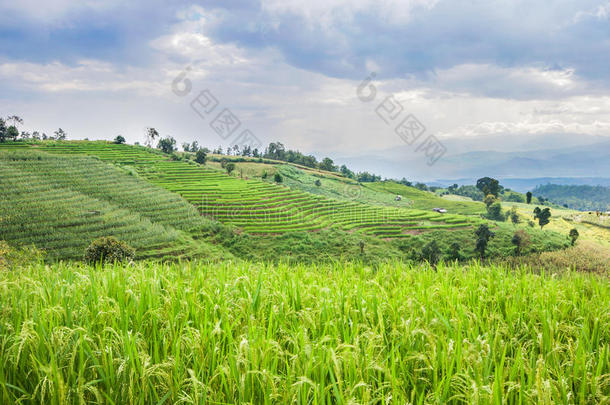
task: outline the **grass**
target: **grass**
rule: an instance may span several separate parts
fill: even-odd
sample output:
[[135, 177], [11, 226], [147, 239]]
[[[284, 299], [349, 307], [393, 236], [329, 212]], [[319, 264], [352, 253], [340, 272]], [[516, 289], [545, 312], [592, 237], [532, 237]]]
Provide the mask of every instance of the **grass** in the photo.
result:
[[0, 403], [130, 403], [134, 404], [165, 403], [334, 403], [542, 403], [608, 403], [610, 399], [610, 291], [607, 277], [566, 272], [561, 276], [532, 273], [526, 269], [512, 273], [499, 266], [440, 266], [435, 270], [395, 262], [373, 268], [357, 264], [339, 263], [321, 266], [296, 266], [238, 263], [209, 264], [191, 263], [164, 265], [143, 262], [132, 266], [110, 266], [101, 268], [61, 263], [49, 266], [39, 263], [0, 273]]

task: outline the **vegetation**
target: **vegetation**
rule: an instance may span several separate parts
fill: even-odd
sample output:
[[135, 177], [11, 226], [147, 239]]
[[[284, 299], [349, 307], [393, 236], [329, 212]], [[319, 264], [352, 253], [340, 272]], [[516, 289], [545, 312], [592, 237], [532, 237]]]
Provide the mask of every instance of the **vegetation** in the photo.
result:
[[[49, 259], [81, 259], [86, 247], [98, 237], [113, 236], [136, 248], [138, 258], [171, 256], [175, 257], [194, 256], [221, 257], [225, 255], [215, 247], [193, 239], [192, 235], [207, 227], [210, 221], [200, 216], [195, 208], [178, 196], [151, 184], [129, 171], [123, 170], [89, 157], [77, 156], [58, 156], [27, 150], [16, 149], [15, 151], [0, 151], [0, 187], [3, 191], [0, 195], [0, 239], [17, 246], [35, 246], [46, 251]], [[112, 145], [116, 147], [125, 147], [125, 145]]]
[[135, 257], [135, 249], [132, 248], [124, 242], [120, 241], [113, 237], [103, 237], [93, 241], [87, 248], [85, 252], [84, 259], [87, 263], [93, 264], [102, 262], [117, 263], [132, 261]]
[[475, 231], [476, 239], [476, 243], [475, 250], [481, 258], [484, 258], [489, 240], [495, 236], [495, 234], [489, 230], [488, 225], [483, 224]]
[[566, 205], [570, 208], [580, 210], [589, 210], [610, 211], [610, 187], [582, 185], [562, 185], [549, 184], [537, 186], [533, 191], [536, 196], [543, 196], [547, 199], [559, 205]]
[[576, 228], [572, 228], [569, 233], [569, 236], [571, 241], [571, 245], [574, 246], [575, 243], [579, 236], [579, 233], [577, 229]]
[[572, 273], [559, 277], [533, 274], [528, 268], [514, 274], [500, 266], [484, 267], [474, 263], [467, 268], [439, 265], [436, 270], [397, 263], [372, 268], [346, 263], [319, 267], [229, 263], [212, 265], [194, 263], [167, 265], [140, 263], [130, 266], [31, 265], [12, 272], [0, 272], [0, 325], [0, 356], [3, 360], [0, 398], [3, 403], [302, 403], [604, 403], [609, 402], [610, 344], [610, 292], [605, 278]]
[[551, 213], [549, 208], [548, 207], [541, 209], [537, 206], [534, 210], [534, 219], [538, 219], [538, 223], [541, 229], [550, 222]]

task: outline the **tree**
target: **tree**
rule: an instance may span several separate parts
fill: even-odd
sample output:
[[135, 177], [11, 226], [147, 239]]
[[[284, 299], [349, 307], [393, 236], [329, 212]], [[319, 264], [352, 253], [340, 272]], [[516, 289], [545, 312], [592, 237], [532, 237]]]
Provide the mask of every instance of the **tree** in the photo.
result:
[[500, 202], [498, 201], [497, 201], [487, 207], [488, 217], [490, 219], [497, 221], [503, 221], [506, 219], [505, 218], [502, 213], [502, 207]]
[[498, 180], [489, 177], [485, 177], [477, 180], [476, 187], [480, 190], [486, 195], [490, 194], [497, 197], [500, 191], [500, 186]]
[[5, 121], [1, 118], [0, 119], [0, 142], [5, 142], [6, 138], [6, 125]]
[[84, 257], [85, 261], [89, 263], [100, 263], [109, 262], [109, 263], [130, 261], [134, 259], [135, 255], [135, 250], [124, 242], [120, 241], [113, 237], [102, 237], [93, 241], [86, 249]]
[[432, 240], [425, 245], [422, 249], [421, 254], [422, 259], [428, 261], [431, 265], [435, 266], [439, 261], [441, 252], [436, 240]]
[[202, 149], [198, 149], [195, 156], [195, 162], [196, 162], [200, 164], [204, 164], [206, 163], [207, 153]]
[[332, 159], [331, 159], [327, 157], [320, 162], [319, 168], [323, 170], [330, 171], [336, 171], [336, 168]]
[[520, 224], [520, 218], [518, 213], [516, 207], [513, 206], [509, 212], [508, 215], [511, 221], [514, 225], [517, 225], [519, 222]]
[[457, 242], [453, 242], [450, 246], [447, 255], [448, 259], [454, 261], [456, 260], [459, 261], [463, 259], [463, 256], [460, 251], [461, 247], [459, 243]]
[[183, 142], [185, 143], [182, 143], [182, 147], [185, 152], [189, 152], [191, 151], [190, 146], [191, 145], [187, 142]]
[[19, 135], [19, 131], [18, 130], [15, 126], [11, 125], [6, 130], [5, 135], [6, 133], [5, 137], [8, 138], [13, 139], [11, 140], [16, 141]]
[[550, 208], [547, 207], [541, 210], [538, 206], [534, 210], [534, 219], [538, 219], [538, 223], [541, 229], [550, 222], [551, 213]]
[[24, 124], [23, 123], [23, 119], [18, 116], [14, 115], [10, 116], [9, 115], [6, 119], [7, 122], [12, 122], [15, 127], [18, 125]]
[[515, 255], [520, 255], [524, 248], [528, 246], [530, 241], [529, 234], [523, 230], [519, 230], [514, 233], [514, 234], [511, 240], [511, 244], [515, 245]]
[[486, 195], [483, 201], [485, 204], [487, 208], [488, 208], [497, 201], [497, 199], [494, 195], [490, 194]]
[[147, 146], [152, 147], [152, 144], [153, 146], [155, 140], [160, 136], [158, 131], [154, 128], [153, 127], [149, 127], [148, 129], [147, 127], [147, 132], [146, 137], [147, 135], [146, 144]]
[[225, 165], [225, 169], [229, 175], [230, 175], [235, 168], [235, 163], [231, 162], [229, 162]]
[[570, 230], [569, 235], [569, 236], [571, 240], [571, 244], [573, 247], [575, 243], [579, 236], [579, 231], [578, 233], [577, 229], [574, 228]]
[[54, 131], [56, 141], [57, 140], [65, 140], [67, 137], [67, 133], [61, 128], [60, 128], [56, 131]]
[[161, 149], [164, 153], [169, 154], [175, 151], [176, 140], [173, 137], [169, 136], [159, 140], [157, 147], [159, 149]]
[[121, 135], [119, 135], [114, 139], [114, 143], [117, 144], [124, 144], [126, 142], [125, 138]]
[[530, 204], [532, 200], [532, 192], [530, 191], [529, 190], [526, 194], [526, 200], [527, 204]]
[[281, 183], [283, 182], [283, 178], [280, 173], [275, 173], [274, 177], [274, 181], [277, 183]]
[[475, 248], [475, 252], [478, 252], [481, 258], [484, 258], [487, 247], [489, 240], [496, 235], [492, 232], [491, 232], [486, 224], [482, 224], [475, 232], [477, 238]]

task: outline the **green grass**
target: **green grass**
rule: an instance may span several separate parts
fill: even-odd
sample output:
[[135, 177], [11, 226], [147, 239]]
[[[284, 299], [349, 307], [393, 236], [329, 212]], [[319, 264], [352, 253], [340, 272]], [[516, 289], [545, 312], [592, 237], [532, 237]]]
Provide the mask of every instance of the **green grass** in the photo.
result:
[[608, 403], [610, 399], [610, 290], [607, 277], [570, 273], [558, 275], [534, 274], [526, 270], [511, 273], [500, 267], [482, 267], [475, 263], [467, 267], [441, 266], [435, 270], [395, 263], [372, 268], [356, 264], [298, 266], [234, 263], [214, 265], [194, 263], [163, 265], [142, 262], [133, 266], [97, 268], [62, 263], [49, 266], [40, 263], [0, 273], [0, 403], [68, 404], [73, 403], [143, 404], [178, 403], [269, 403], [330, 404], [365, 403], [466, 403], [470, 404], [537, 403], [543, 404]]
[[195, 208], [180, 197], [118, 168], [89, 157], [81, 156], [61, 157], [29, 150], [8, 151], [0, 149], [0, 187], [3, 191], [0, 197], [0, 239], [15, 245], [34, 245], [46, 251], [49, 258], [62, 259], [78, 259], [92, 240], [102, 236], [115, 236], [136, 248], [137, 258], [159, 257], [206, 256], [211, 258], [222, 256], [220, 249], [195, 240], [189, 235], [195, 230], [205, 227], [208, 221], [201, 217]]

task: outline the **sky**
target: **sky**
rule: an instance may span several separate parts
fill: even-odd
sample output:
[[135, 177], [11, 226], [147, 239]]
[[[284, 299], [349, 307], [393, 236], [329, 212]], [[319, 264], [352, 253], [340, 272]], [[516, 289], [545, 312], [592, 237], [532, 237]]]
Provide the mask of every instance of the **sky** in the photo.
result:
[[[144, 142], [147, 126], [182, 142], [195, 140], [210, 147], [231, 146], [246, 131], [263, 145], [276, 141], [303, 152], [349, 160], [360, 169], [383, 170], [364, 156], [383, 157], [387, 151], [405, 150], [405, 165], [429, 165], [434, 159], [422, 145], [432, 140], [443, 157], [475, 150], [517, 151], [532, 145], [559, 148], [610, 140], [610, 1], [524, 0], [351, 0], [169, 1], [67, 0], [0, 0], [0, 116], [17, 114], [24, 119], [23, 130], [51, 133], [61, 126], [71, 139], [112, 139], [121, 133], [129, 142]], [[230, 135], [213, 129], [214, 117], [227, 110], [239, 125]], [[202, 113], [201, 92], [217, 107], [209, 113]], [[399, 125], [414, 125], [400, 137]]]

